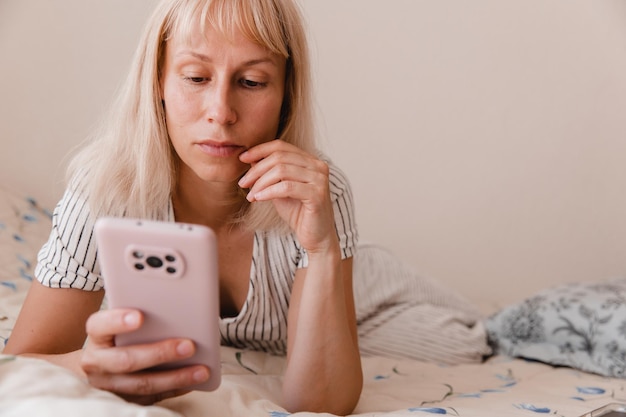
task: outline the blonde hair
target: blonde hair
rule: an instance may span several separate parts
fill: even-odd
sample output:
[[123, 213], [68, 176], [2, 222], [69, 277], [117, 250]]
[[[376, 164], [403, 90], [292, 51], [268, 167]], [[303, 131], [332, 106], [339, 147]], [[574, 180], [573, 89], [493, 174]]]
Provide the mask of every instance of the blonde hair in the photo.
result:
[[[287, 64], [284, 96], [279, 125], [279, 138], [312, 153], [316, 152], [314, 137], [311, 104], [310, 64], [302, 17], [294, 0], [162, 0], [148, 21], [134, 57], [129, 74], [107, 116], [92, 136], [89, 143], [71, 161], [68, 170], [70, 184], [80, 188], [86, 197], [93, 215], [98, 216], [104, 215], [159, 219], [163, 217], [176, 183], [177, 172], [175, 153], [168, 136], [160, 91], [160, 71], [163, 61], [166, 42], [174, 36], [190, 36], [190, 31], [195, 28], [203, 31], [209, 25], [228, 37], [239, 30], [252, 41], [286, 58]], [[254, 229], [277, 228], [284, 231], [284, 226], [270, 202], [248, 205], [242, 216], [232, 219]]]

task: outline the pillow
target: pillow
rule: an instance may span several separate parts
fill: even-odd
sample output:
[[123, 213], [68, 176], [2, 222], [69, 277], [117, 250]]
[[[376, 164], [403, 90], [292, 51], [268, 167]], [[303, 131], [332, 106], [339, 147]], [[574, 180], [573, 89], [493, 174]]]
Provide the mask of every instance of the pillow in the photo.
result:
[[566, 366], [606, 376], [623, 378], [626, 374], [626, 277], [600, 282], [571, 283], [545, 290], [517, 304], [504, 308], [487, 319], [486, 324], [490, 342], [496, 353], [536, 360], [554, 365]]
[[0, 249], [0, 312], [0, 350], [2, 349], [14, 324], [28, 289], [33, 279], [33, 273], [38, 251], [49, 235], [51, 228], [51, 213], [39, 205], [35, 199], [17, 195], [0, 187]]
[[491, 353], [482, 317], [477, 308], [464, 297], [435, 280], [418, 275], [411, 267], [385, 248], [374, 244], [360, 244], [354, 258], [354, 292], [360, 348], [363, 356], [381, 356], [402, 359], [412, 359], [449, 365], [481, 362], [485, 356]]

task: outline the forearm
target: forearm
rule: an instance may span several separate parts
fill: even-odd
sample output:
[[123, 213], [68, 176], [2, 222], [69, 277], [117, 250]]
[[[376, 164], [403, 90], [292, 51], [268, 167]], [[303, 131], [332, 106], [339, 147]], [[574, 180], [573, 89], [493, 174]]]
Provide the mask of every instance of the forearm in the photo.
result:
[[62, 354], [46, 354], [26, 353], [19, 355], [25, 357], [29, 357], [46, 360], [51, 363], [65, 368], [73, 372], [80, 377], [85, 377], [85, 374], [80, 364], [82, 350], [78, 350], [73, 352]]
[[82, 350], [86, 338], [85, 323], [88, 317], [100, 307], [103, 296], [103, 291], [91, 292], [73, 289], [52, 288], [41, 285], [38, 281], [34, 281], [31, 286], [6, 345], [2, 353], [43, 359], [71, 370], [81, 376], [85, 375], [80, 365]]
[[[330, 254], [309, 257], [309, 265], [306, 271], [306, 276], [300, 276], [295, 285], [301, 295], [296, 306], [290, 312], [288, 365], [285, 374], [283, 391], [287, 408], [294, 411], [299, 410], [330, 412], [334, 414], [348, 414], [354, 409], [359, 398], [362, 387], [362, 373], [357, 338], [351, 287], [351, 260], [348, 265], [342, 265], [338, 250]], [[343, 271], [347, 266], [349, 274]]]

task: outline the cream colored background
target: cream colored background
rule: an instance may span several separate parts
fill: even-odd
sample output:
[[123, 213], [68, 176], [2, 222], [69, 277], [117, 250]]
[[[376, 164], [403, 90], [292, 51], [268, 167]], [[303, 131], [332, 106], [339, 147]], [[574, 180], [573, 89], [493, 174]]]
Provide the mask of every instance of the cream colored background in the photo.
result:
[[[316, 77], [320, 132], [325, 150], [346, 170], [353, 184], [362, 240], [384, 244], [415, 267], [419, 273], [442, 280], [478, 303], [496, 308], [557, 282], [601, 279], [626, 273], [626, 2], [622, 0], [300, 0], [309, 23]], [[0, 0], [0, 185], [27, 192], [52, 205], [60, 196], [67, 153], [84, 138], [107, 104], [126, 71], [141, 27], [155, 0]]]

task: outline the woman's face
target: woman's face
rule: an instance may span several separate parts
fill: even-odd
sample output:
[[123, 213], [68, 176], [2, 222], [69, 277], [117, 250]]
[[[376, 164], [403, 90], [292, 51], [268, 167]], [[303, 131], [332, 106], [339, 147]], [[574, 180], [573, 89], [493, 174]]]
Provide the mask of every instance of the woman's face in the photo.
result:
[[161, 79], [162, 98], [164, 102], [167, 128], [173, 146], [182, 163], [180, 168], [182, 175], [193, 173], [201, 180], [207, 182], [234, 182], [250, 167], [239, 161], [239, 155], [247, 149], [276, 138], [284, 92], [286, 62], [284, 57], [272, 53], [239, 33], [230, 41], [209, 27], [205, 34], [195, 31], [188, 41], [175, 38], [167, 41]]

